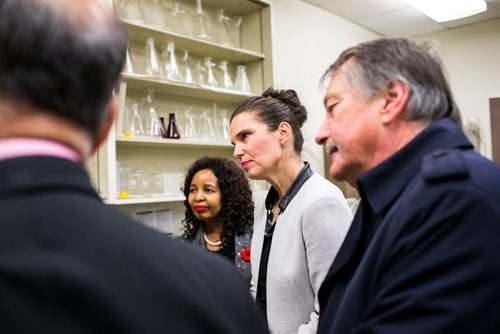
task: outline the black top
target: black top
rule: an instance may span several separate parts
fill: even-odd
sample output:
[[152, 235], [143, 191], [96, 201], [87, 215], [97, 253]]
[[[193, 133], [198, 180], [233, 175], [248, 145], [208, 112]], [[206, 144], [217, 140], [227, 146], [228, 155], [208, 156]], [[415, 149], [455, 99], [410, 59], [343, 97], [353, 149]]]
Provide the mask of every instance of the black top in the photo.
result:
[[[267, 313], [267, 297], [266, 295], [267, 269], [273, 234], [277, 219], [273, 224], [273, 216], [272, 209], [277, 201], [279, 196], [276, 190], [271, 186], [265, 202], [267, 213], [266, 225], [260, 262], [256, 293], [256, 302], [263, 310], [266, 315]], [[302, 186], [314, 173], [309, 164], [306, 161], [304, 166], [278, 205], [280, 209], [279, 215], [286, 210], [285, 209], [301, 188]]]
[[212, 252], [220, 255], [225, 257], [229, 260], [234, 264], [235, 260], [235, 247], [234, 238], [235, 237], [231, 238], [229, 244], [225, 247], [215, 251], [210, 251]]

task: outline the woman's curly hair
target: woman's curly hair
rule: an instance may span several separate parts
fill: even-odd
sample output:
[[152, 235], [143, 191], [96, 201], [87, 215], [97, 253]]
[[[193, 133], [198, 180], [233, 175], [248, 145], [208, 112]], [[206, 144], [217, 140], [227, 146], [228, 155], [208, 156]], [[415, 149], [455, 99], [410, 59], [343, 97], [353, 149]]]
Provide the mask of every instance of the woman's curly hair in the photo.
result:
[[189, 204], [188, 199], [190, 187], [192, 179], [197, 172], [204, 169], [209, 169], [214, 173], [217, 179], [221, 193], [221, 207], [222, 225], [221, 239], [223, 247], [227, 246], [234, 235], [242, 235], [248, 227], [253, 226], [254, 212], [254, 204], [251, 191], [248, 180], [245, 175], [244, 171], [233, 162], [225, 158], [219, 157], [208, 157], [206, 156], [195, 161], [189, 168], [184, 183], [183, 192], [186, 198], [183, 202], [186, 208], [185, 217], [182, 221], [184, 229], [182, 238], [186, 240], [193, 241], [203, 221], [196, 219]]

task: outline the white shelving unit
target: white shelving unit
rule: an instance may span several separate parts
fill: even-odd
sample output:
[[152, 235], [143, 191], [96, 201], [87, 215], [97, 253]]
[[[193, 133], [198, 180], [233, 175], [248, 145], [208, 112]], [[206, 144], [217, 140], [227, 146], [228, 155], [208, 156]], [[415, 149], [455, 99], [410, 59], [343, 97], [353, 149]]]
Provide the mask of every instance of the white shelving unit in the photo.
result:
[[[117, 171], [119, 165], [135, 168], [147, 168], [151, 170], [185, 174], [187, 167], [198, 158], [205, 155], [232, 157], [233, 148], [231, 144], [220, 140], [210, 141], [179, 139], [167, 139], [143, 136], [129, 137], [124, 136], [122, 125], [124, 109], [134, 103], [138, 103], [145, 94], [146, 89], [155, 89], [154, 99], [159, 115], [168, 119], [168, 114], [174, 112], [179, 113], [189, 106], [195, 114], [206, 108], [216, 113], [223, 110], [230, 114], [236, 105], [251, 95], [259, 94], [266, 88], [272, 85], [272, 65], [270, 19], [271, 21], [270, 2], [260, 0], [203, 0], [203, 8], [208, 13], [214, 13], [217, 8], [225, 8], [228, 16], [242, 16], [241, 45], [237, 47], [221, 45], [214, 41], [200, 39], [146, 23], [121, 18], [129, 31], [131, 54], [139, 66], [144, 60], [144, 52], [146, 37], [153, 37], [157, 46], [170, 41], [175, 42], [176, 50], [188, 49], [193, 58], [200, 58], [209, 56], [216, 60], [228, 60], [234, 68], [237, 64], [245, 64], [252, 91], [251, 93], [165, 81], [165, 79], [149, 77], [139, 71], [135, 74], [123, 74], [117, 92], [119, 94], [120, 110], [114, 129], [89, 166], [95, 185], [103, 198], [108, 204], [124, 206], [145, 205], [164, 205], [173, 210], [173, 220], [181, 220], [184, 213], [182, 203], [184, 197], [180, 191], [178, 195], [120, 199], [118, 188]], [[193, 11], [196, 1], [179, 1], [184, 8]]]

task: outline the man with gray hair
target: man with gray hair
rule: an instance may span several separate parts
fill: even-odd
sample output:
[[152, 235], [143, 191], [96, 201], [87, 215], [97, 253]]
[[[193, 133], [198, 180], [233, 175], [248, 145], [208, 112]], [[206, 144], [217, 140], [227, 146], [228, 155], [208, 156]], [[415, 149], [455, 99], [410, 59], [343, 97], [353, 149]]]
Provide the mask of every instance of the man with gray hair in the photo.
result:
[[267, 328], [263, 317], [253, 302], [246, 285], [232, 264], [218, 257], [151, 230], [103, 203], [91, 185], [83, 163], [106, 137], [117, 111], [117, 99], [113, 94], [125, 59], [128, 36], [124, 27], [113, 14], [109, 4], [101, 0], [0, 0], [0, 331], [4, 333], [267, 333]]
[[500, 253], [497, 248], [500, 238], [500, 167], [475, 152], [460, 128], [460, 116], [439, 61], [424, 47], [404, 38], [386, 38], [363, 43], [345, 50], [326, 72], [322, 80], [330, 80], [323, 100], [327, 114], [316, 136], [316, 143], [324, 145], [332, 160], [328, 171], [335, 179], [346, 181], [358, 189], [361, 197], [359, 208], [344, 242], [320, 289], [319, 333], [500, 333]]

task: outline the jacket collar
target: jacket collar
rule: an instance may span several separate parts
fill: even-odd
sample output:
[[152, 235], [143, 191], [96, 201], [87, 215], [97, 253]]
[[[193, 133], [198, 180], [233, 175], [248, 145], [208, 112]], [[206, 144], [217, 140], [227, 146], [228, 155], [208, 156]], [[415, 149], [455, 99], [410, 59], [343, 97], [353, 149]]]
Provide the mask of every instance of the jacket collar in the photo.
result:
[[[291, 201], [299, 191], [303, 185], [314, 173], [308, 162], [304, 162], [304, 166], [299, 173], [288, 190], [285, 194], [281, 200], [279, 204], [280, 212], [284, 212], [286, 208]], [[272, 210], [273, 205], [277, 201], [279, 197], [278, 193], [274, 187], [271, 187], [268, 193], [265, 201], [265, 205], [267, 210]]]

